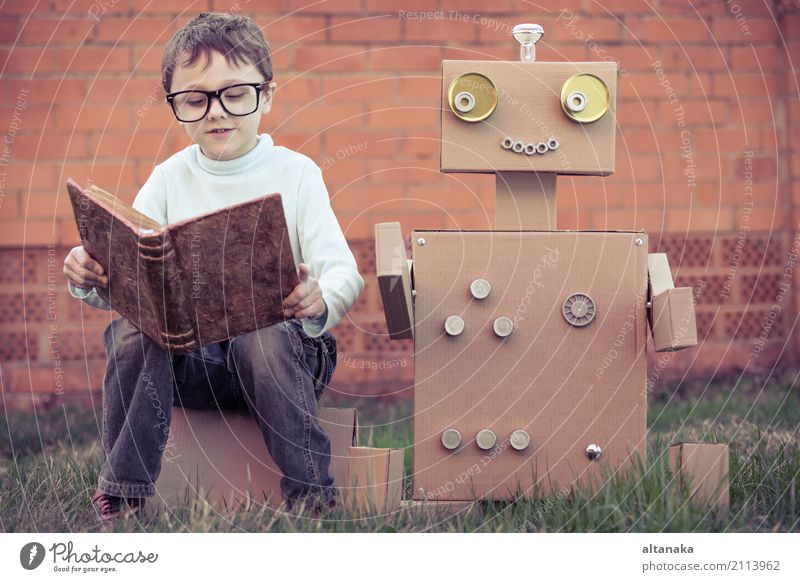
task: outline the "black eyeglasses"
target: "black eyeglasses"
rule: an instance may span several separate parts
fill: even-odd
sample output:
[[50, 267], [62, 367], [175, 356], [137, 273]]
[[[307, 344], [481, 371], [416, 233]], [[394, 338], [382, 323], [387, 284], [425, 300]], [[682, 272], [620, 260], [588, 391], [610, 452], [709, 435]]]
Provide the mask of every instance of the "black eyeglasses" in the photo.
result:
[[171, 93], [166, 95], [166, 101], [170, 104], [177, 119], [182, 122], [194, 122], [203, 119], [207, 114], [210, 108], [212, 98], [217, 98], [225, 112], [234, 116], [244, 116], [252, 114], [258, 109], [260, 92], [270, 83], [266, 81], [255, 83], [241, 83], [222, 88], [215, 91], [190, 90]]

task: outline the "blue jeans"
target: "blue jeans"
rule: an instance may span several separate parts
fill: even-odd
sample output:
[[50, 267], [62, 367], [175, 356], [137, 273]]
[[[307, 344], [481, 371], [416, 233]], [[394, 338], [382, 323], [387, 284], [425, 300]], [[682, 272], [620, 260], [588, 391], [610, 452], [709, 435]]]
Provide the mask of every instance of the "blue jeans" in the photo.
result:
[[329, 503], [337, 493], [330, 472], [330, 442], [317, 417], [317, 403], [336, 366], [336, 339], [329, 331], [314, 339], [305, 333], [299, 320], [292, 319], [183, 355], [178, 356], [159, 346], [125, 319], [113, 320], [103, 335], [108, 359], [103, 388], [103, 443], [105, 458], [98, 485], [104, 493], [124, 497], [153, 497], [168, 436], [173, 404], [188, 409], [223, 409], [247, 407], [261, 429], [268, 451], [283, 474], [280, 485], [282, 497], [289, 505], [306, 496], [313, 496], [323, 503]]

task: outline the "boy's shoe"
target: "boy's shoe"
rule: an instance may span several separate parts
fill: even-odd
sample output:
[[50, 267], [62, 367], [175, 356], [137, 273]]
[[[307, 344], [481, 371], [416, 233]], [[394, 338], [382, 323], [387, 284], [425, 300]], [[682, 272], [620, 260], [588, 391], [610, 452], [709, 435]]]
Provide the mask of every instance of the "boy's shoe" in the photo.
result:
[[124, 498], [107, 494], [98, 490], [91, 500], [93, 506], [97, 514], [99, 522], [103, 531], [108, 531], [112, 529], [115, 523], [129, 517], [134, 518], [142, 518], [144, 513], [145, 498]]

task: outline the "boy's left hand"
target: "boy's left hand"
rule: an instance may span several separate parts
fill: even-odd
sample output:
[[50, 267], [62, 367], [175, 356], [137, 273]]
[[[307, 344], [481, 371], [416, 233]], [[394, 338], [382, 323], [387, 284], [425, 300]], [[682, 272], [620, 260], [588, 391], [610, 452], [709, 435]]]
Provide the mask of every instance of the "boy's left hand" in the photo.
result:
[[323, 300], [322, 292], [317, 279], [309, 276], [308, 268], [304, 263], [300, 263], [298, 267], [298, 275], [300, 282], [283, 301], [283, 311], [285, 317], [293, 317], [302, 318], [322, 315], [326, 311], [326, 306]]

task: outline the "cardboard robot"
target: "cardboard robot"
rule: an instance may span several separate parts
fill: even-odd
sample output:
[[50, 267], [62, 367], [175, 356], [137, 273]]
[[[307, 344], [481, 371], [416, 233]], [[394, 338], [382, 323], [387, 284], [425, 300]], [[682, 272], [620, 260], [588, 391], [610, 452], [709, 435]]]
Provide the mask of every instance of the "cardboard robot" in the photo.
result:
[[441, 171], [495, 173], [496, 177], [496, 217], [494, 230], [413, 230], [410, 261], [399, 223], [376, 224], [377, 271], [389, 336], [398, 341], [413, 340], [415, 364], [413, 450], [413, 499], [465, 501], [477, 498], [505, 500], [569, 490], [578, 483], [599, 483], [604, 465], [613, 471], [628, 467], [636, 455], [646, 461], [646, 349], [649, 342], [655, 351], [676, 350], [697, 344], [692, 288], [675, 288], [665, 254], [648, 254], [648, 234], [638, 231], [569, 231], [556, 228], [556, 184], [558, 174], [610, 176], [615, 168], [617, 64], [610, 62], [536, 62], [534, 49], [543, 32], [539, 25], [514, 26], [513, 36], [520, 44], [520, 61], [442, 61]]

